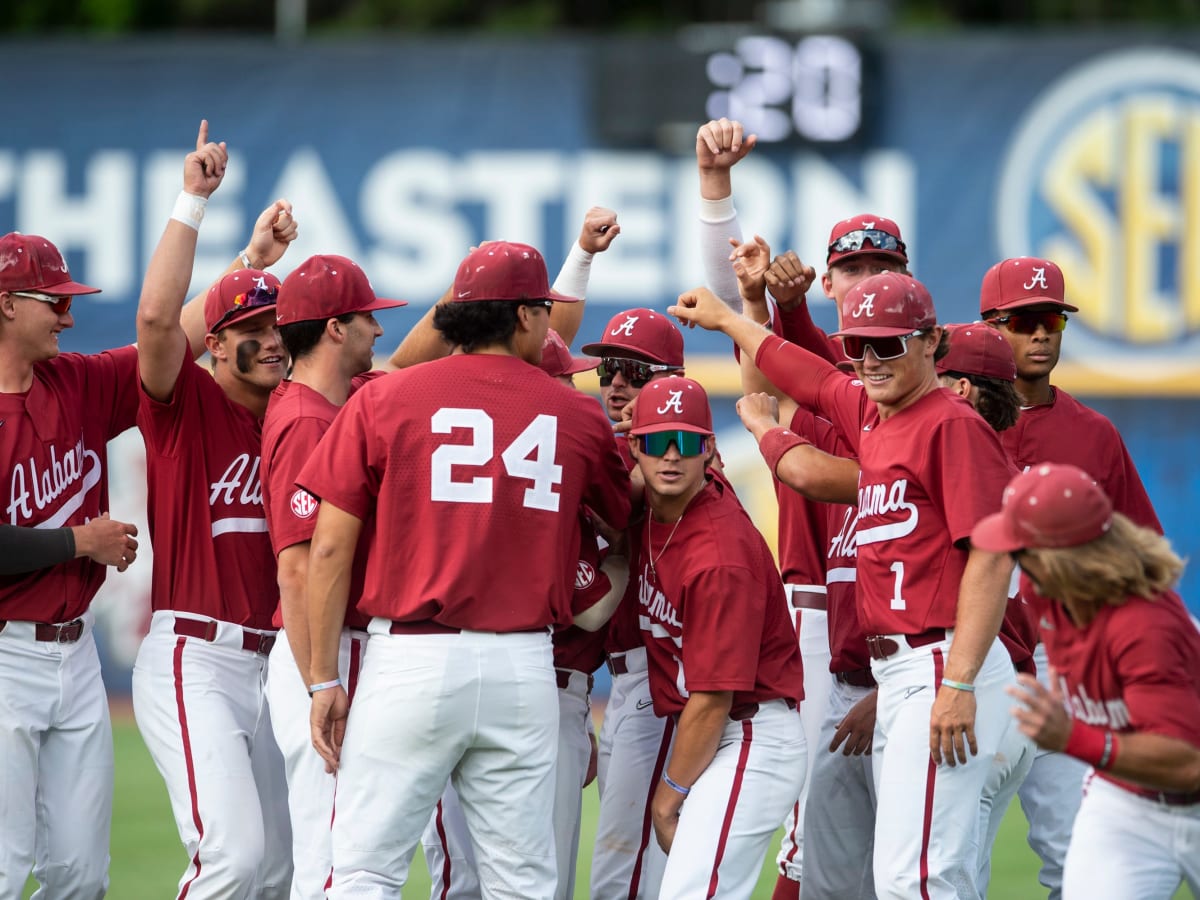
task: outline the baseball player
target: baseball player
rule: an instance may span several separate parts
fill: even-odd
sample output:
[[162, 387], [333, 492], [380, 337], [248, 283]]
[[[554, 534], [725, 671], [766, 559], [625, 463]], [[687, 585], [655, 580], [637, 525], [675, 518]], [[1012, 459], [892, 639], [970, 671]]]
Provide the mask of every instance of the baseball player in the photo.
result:
[[[133, 673], [134, 711], [145, 743], [166, 784], [178, 830], [190, 859], [178, 885], [180, 897], [286, 897], [291, 875], [290, 842], [282, 761], [272, 735], [264, 694], [267, 659], [275, 634], [271, 620], [278, 594], [259, 481], [260, 428], [269, 397], [285, 371], [286, 357], [273, 319], [278, 280], [257, 269], [240, 269], [227, 274], [209, 290], [204, 302], [205, 342], [214, 362], [211, 375], [193, 363], [179, 312], [191, 275], [198, 229], [207, 198], [222, 180], [228, 158], [224, 145], [208, 142], [206, 121], [184, 168], [184, 189], [151, 260], [138, 307], [138, 371], [141, 387], [138, 422], [146, 444], [150, 533], [155, 549], [150, 630], [139, 651]], [[272, 211], [278, 257], [296, 232], [287, 203], [279, 200]]]
[[[330, 823], [332, 819], [334, 782], [312, 745], [308, 723], [309, 641], [304, 591], [310, 543], [317, 511], [317, 500], [295, 485], [296, 476], [350, 394], [369, 377], [375, 340], [383, 333], [373, 312], [406, 305], [407, 301], [377, 297], [361, 267], [343, 256], [317, 255], [302, 262], [281, 284], [274, 317], [292, 365], [291, 374], [272, 393], [263, 423], [262, 456], [263, 500], [272, 546], [277, 558], [280, 603], [271, 623], [281, 630], [270, 653], [267, 688], [273, 731], [286, 763], [293, 857], [292, 900], [323, 897], [331, 866]], [[366, 643], [367, 618], [350, 605], [339, 648], [339, 674], [352, 697]], [[365, 560], [357, 556], [350, 596], [359, 597]]]
[[1023, 705], [1012, 710], [1023, 730], [1041, 746], [1072, 756], [1091, 767], [1064, 866], [1062, 891], [1064, 898], [1170, 898], [1184, 880], [1195, 894], [1200, 892], [1200, 635], [1173, 587], [1184, 565], [1162, 536], [1113, 510], [1113, 504], [1089, 474], [1073, 465], [1038, 463], [1012, 480], [1000, 511], [978, 523], [971, 537], [976, 546], [1014, 554], [1022, 570], [1022, 591], [1036, 609], [1050, 662], [1050, 688], [1026, 674], [1011, 692]]
[[[1015, 386], [1023, 407], [1016, 426], [1000, 435], [1003, 445], [1020, 470], [1044, 460], [1079, 466], [1098, 480], [1118, 510], [1139, 524], [1161, 533], [1161, 526], [1120, 435], [1110, 421], [1051, 383], [1052, 370], [1056, 367], [1069, 314], [1078, 310], [1066, 301], [1063, 271], [1050, 260], [1025, 257], [1005, 259], [991, 267], [982, 280], [980, 298], [981, 317], [1010, 343], [1018, 369]], [[1080, 798], [1084, 767], [1069, 757], [1042, 749], [1018, 795], [1029, 824], [1028, 842], [1043, 862], [1038, 880], [1049, 889], [1050, 900], [1059, 900], [1064, 859]], [[1048, 672], [1044, 647], [1035, 648], [1035, 662], [1045, 685]]]
[[771, 839], [801, 786], [807, 753], [797, 710], [803, 683], [799, 650], [788, 626], [788, 606], [768, 547], [726, 484], [707, 472], [714, 449], [711, 413], [703, 387], [688, 378], [667, 376], [650, 383], [639, 396], [628, 441], [645, 483], [647, 514], [631, 531], [642, 637], [646, 647], [655, 712], [676, 722], [674, 744], [653, 795], [652, 814], [657, 840], [669, 855], [659, 897], [750, 896]]
[[[667, 858], [655, 841], [648, 807], [669, 753], [674, 724], [655, 715], [649, 687], [646, 654], [640, 634], [636, 594], [632, 581], [627, 595], [610, 622], [605, 647], [612, 685], [599, 736], [598, 767], [599, 809], [591, 872], [591, 897], [595, 900], [648, 900], [657, 896]], [[606, 325], [599, 341], [582, 346], [582, 353], [600, 358], [600, 393], [605, 412], [618, 427], [629, 421], [629, 407], [648, 383], [674, 373], [683, 374], [684, 351], [682, 334], [668, 316], [645, 307], [618, 312]], [[630, 455], [627, 441], [619, 437], [616, 444], [635, 481], [640, 475]]]
[[[454, 301], [439, 305], [433, 324], [462, 352], [377, 379], [353, 395], [302, 471], [297, 483], [322, 501], [310, 553], [307, 594], [310, 611], [313, 739], [326, 762], [339, 769], [330, 898], [396, 897], [406, 880], [410, 857], [448, 779], [452, 781], [470, 828], [482, 890], [487, 897], [552, 898], [556, 881], [552, 813], [558, 708], [549, 626], [569, 623], [579, 536], [576, 519], [584, 502], [607, 522], [623, 528], [629, 511], [628, 481], [606, 422], [589, 400], [536, 370], [553, 302], [572, 300], [550, 290], [542, 256], [529, 245], [493, 241], [469, 253], [455, 277]], [[365, 519], [375, 519], [360, 610], [371, 616], [371, 639], [350, 713], [337, 670], [338, 645], [350, 583], [346, 577]]]
[[789, 395], [824, 412], [857, 453], [862, 470], [859, 489], [857, 603], [880, 692], [873, 745], [874, 774], [878, 804], [873, 867], [877, 893], [889, 896], [975, 896], [976, 834], [982, 791], [1006, 724], [1002, 690], [1013, 681], [1013, 667], [997, 636], [1006, 604], [1011, 560], [963, 546], [975, 521], [996, 506], [1009, 468], [996, 436], [967, 404], [939, 389], [933, 358], [941, 333], [928, 291], [909, 276], [886, 273], [860, 281], [843, 302], [843, 346], [864, 386], [860, 390], [828, 363], [767, 333], [757, 324], [735, 314], [705, 289], [685, 293], [670, 311], [684, 321], [724, 331], [754, 358], [762, 373]]

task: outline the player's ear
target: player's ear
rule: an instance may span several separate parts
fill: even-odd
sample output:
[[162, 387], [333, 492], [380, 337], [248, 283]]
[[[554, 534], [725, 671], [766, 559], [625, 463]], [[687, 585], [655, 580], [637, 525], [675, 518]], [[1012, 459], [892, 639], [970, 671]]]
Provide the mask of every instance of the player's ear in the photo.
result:
[[639, 458], [639, 453], [638, 440], [637, 436], [630, 434], [626, 434], [626, 438], [629, 448], [631, 456], [635, 461]]
[[11, 319], [15, 318], [15, 301], [17, 298], [10, 292], [4, 291], [0, 293], [0, 313], [6, 318]]
[[210, 333], [205, 335], [204, 343], [207, 350], [214, 360], [219, 359], [225, 359], [227, 356], [225, 350], [223, 341], [215, 334]]
[[333, 340], [341, 342], [343, 335], [342, 327], [337, 318], [326, 319], [325, 330]]

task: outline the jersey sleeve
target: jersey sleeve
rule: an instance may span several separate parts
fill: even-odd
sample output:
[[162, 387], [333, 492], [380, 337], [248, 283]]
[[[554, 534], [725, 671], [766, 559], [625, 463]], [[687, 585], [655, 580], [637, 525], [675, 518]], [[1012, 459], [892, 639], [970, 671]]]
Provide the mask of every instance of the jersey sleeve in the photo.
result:
[[364, 521], [371, 512], [378, 496], [387, 452], [377, 439], [371, 404], [373, 391], [364, 388], [352, 396], [318, 444], [296, 478], [296, 484], [321, 500], [326, 501]]
[[949, 417], [939, 422], [928, 438], [927, 448], [930, 477], [926, 483], [934, 507], [943, 511], [951, 540], [955, 543], [967, 539], [980, 519], [999, 510], [1006, 485], [1015, 472], [995, 433], [982, 418], [973, 414]]
[[138, 419], [146, 445], [162, 456], [173, 457], [178, 456], [182, 441], [189, 440], [187, 426], [189, 422], [199, 423], [201, 419], [198, 395], [200, 378], [207, 377], [192, 360], [187, 350], [181, 356], [177, 378], [170, 398], [165, 401], [158, 400], [147, 393], [138, 378]]
[[[1193, 652], [1189, 652], [1188, 633], [1174, 621], [1167, 622], [1155, 614], [1154, 621], [1140, 620], [1129, 627], [1128, 619], [1113, 624], [1125, 626], [1110, 629], [1108, 636], [1114, 666], [1122, 682], [1122, 694], [1134, 730], [1175, 738], [1200, 745], [1200, 697], [1192, 677], [1197, 661]], [[1162, 598], [1154, 603], [1168, 602]]]
[[751, 570], [742, 566], [723, 565], [698, 572], [682, 586], [684, 669], [688, 691], [752, 691], [755, 686], [765, 614], [764, 592], [762, 583]]
[[300, 417], [290, 421], [281, 429], [275, 442], [275, 450], [268, 473], [271, 522], [270, 534], [273, 550], [276, 555], [288, 547], [311, 540], [316, 520], [316, 503], [311, 494], [295, 484], [313, 449], [320, 441], [326, 429], [323, 421], [309, 417]]
[[590, 524], [584, 525], [581, 521], [581, 534], [579, 554], [572, 603], [572, 614], [576, 615], [585, 611], [602, 599], [612, 587], [611, 581], [601, 568], [601, 551], [595, 533]]
[[785, 339], [835, 365], [845, 360], [844, 354], [836, 353], [841, 347], [814, 323], [806, 299], [796, 304], [792, 309], [785, 311], [777, 307], [776, 315], [780, 324], [780, 332]]
[[89, 403], [94, 405], [90, 411], [102, 415], [107, 423], [106, 430], [110, 440], [135, 424], [139, 401], [138, 359], [136, 345], [125, 347], [100, 353], [88, 358], [91, 368], [89, 376], [92, 388]]

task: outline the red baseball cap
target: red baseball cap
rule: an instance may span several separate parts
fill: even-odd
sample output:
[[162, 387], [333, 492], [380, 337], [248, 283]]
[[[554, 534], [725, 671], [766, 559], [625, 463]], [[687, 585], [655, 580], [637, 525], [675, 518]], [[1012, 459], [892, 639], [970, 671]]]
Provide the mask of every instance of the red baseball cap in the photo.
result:
[[1013, 352], [1007, 340], [998, 332], [982, 321], [969, 324], [953, 324], [945, 326], [949, 342], [947, 354], [935, 363], [938, 374], [950, 372], [966, 375], [974, 375], [1014, 382], [1016, 377], [1016, 370]]
[[263, 313], [274, 312], [280, 286], [279, 278], [269, 273], [253, 269], [242, 269], [227, 274], [211, 287], [206, 297], [204, 307], [205, 320], [208, 333], [215, 334], [222, 329]]
[[984, 518], [973, 528], [971, 544], [987, 552], [1010, 552], [1030, 548], [1061, 548], [1077, 546], [1094, 540], [1110, 530], [1113, 514], [1112, 503], [1099, 485], [1083, 470], [1067, 464], [1041, 463], [1012, 478], [1005, 490], [1001, 511]]
[[578, 303], [578, 298], [566, 296], [550, 289], [545, 261], [538, 250], [526, 244], [492, 240], [471, 251], [460, 265], [454, 280], [452, 301], [459, 302], [483, 301], [517, 301], [547, 299], [559, 302]]
[[276, 312], [276, 324], [282, 325], [311, 320], [323, 320], [349, 313], [368, 312], [407, 305], [407, 301], [377, 297], [362, 269], [347, 257], [335, 255], [316, 255], [307, 259], [284, 280], [279, 290]]
[[684, 343], [682, 333], [669, 317], [647, 308], [637, 308], [618, 313], [609, 321], [600, 341], [584, 345], [581, 349], [583, 353], [594, 356], [631, 359], [682, 368], [684, 364]]
[[981, 287], [980, 300], [981, 314], [994, 310], [1004, 310], [1036, 305], [1056, 305], [1064, 311], [1077, 312], [1079, 308], [1065, 302], [1065, 286], [1063, 274], [1059, 266], [1048, 260], [1031, 257], [1019, 257], [1004, 260], [992, 266], [984, 276]]
[[549, 328], [543, 345], [540, 366], [548, 374], [554, 377], [572, 375], [597, 368], [597, 364], [594, 358], [573, 357], [568, 347], [561, 337], [554, 329]]
[[36, 291], [50, 295], [63, 296], [98, 293], [100, 289], [76, 282], [72, 280], [62, 254], [53, 243], [41, 236], [11, 232], [0, 238], [0, 291], [14, 292], [21, 291]]
[[893, 258], [907, 266], [906, 246], [902, 239], [899, 227], [893, 220], [870, 214], [861, 214], [835, 223], [830, 234], [827, 256], [827, 266], [858, 255], [877, 254]]
[[683, 376], [669, 375], [651, 381], [642, 390], [635, 405], [630, 433], [635, 435], [674, 430], [686, 431], [708, 435], [713, 434], [712, 416], [706, 392], [698, 382]]
[[892, 272], [884, 272], [859, 281], [847, 294], [842, 302], [842, 317], [843, 329], [832, 336], [853, 335], [868, 337], [899, 336], [937, 325], [936, 314], [931, 296], [925, 286], [911, 276]]

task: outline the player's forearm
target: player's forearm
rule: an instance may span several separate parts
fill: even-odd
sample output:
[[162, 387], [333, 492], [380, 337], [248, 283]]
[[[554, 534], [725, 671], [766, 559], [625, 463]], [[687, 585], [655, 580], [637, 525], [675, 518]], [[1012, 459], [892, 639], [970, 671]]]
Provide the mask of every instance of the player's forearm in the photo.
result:
[[[713, 197], [705, 195], [701, 202], [699, 232], [701, 259], [704, 267], [706, 283], [716, 296], [736, 311], [742, 309], [738, 281], [730, 260], [730, 237], [741, 243], [741, 231], [730, 192], [726, 191]], [[725, 187], [729, 185], [728, 170], [722, 170]], [[701, 170], [703, 195], [703, 173], [707, 170]], [[719, 185], [713, 191], [722, 190]]]
[[278, 583], [280, 591], [280, 608], [284, 631], [293, 654], [297, 668], [306, 684], [313, 683], [309, 676], [311, 654], [306, 590], [309, 544], [306, 542], [283, 549], [278, 558]]
[[1135, 732], [1116, 735], [1117, 750], [1115, 759], [1107, 771], [1114, 776], [1154, 790], [1182, 793], [1200, 792], [1200, 748], [1178, 739], [1156, 734]]
[[679, 716], [674, 744], [665, 772], [676, 784], [690, 788], [706, 769], [716, 754], [724, 730], [729, 721], [729, 714], [732, 704], [733, 692], [715, 692], [693, 691]]
[[629, 562], [627, 558], [610, 553], [600, 568], [609, 579], [610, 588], [603, 598], [574, 617], [574, 624], [587, 631], [594, 632], [600, 630], [611, 618], [624, 594], [629, 580]]
[[[552, 286], [552, 290], [583, 301], [587, 295], [591, 266], [595, 254], [587, 251], [576, 241], [572, 246]], [[569, 347], [577, 335], [583, 319], [585, 303], [554, 303], [550, 313], [550, 324]]]
[[780, 481], [809, 499], [822, 502], [856, 504], [859, 473], [860, 469], [857, 461], [831, 455], [810, 444], [795, 446], [780, 458], [775, 474]]
[[405, 368], [419, 363], [441, 358], [449, 355], [453, 349], [443, 338], [441, 334], [433, 325], [433, 319], [438, 306], [450, 300], [453, 290], [452, 285], [412, 328], [397, 347], [382, 368], [392, 370]]
[[836, 367], [824, 358], [764, 330], [752, 354], [755, 364], [767, 379], [800, 405], [819, 413], [823, 412], [819, 407], [819, 388], [831, 372], [837, 372]]
[[999, 632], [1007, 602], [1008, 588], [1014, 563], [1009, 554], [988, 553], [972, 548], [960, 584], [954, 636], [944, 673], [945, 679], [972, 684]]
[[46, 529], [0, 524], [0, 575], [18, 574], [52, 566], [69, 561], [77, 555], [75, 538], [72, 528]]
[[310, 683], [324, 682], [338, 678], [338, 657], [341, 628], [345, 618], [350, 582], [350, 570], [353, 560], [353, 546], [348, 554], [337, 548], [319, 547], [315, 544], [310, 560], [306, 592], [310, 649], [309, 673]]

